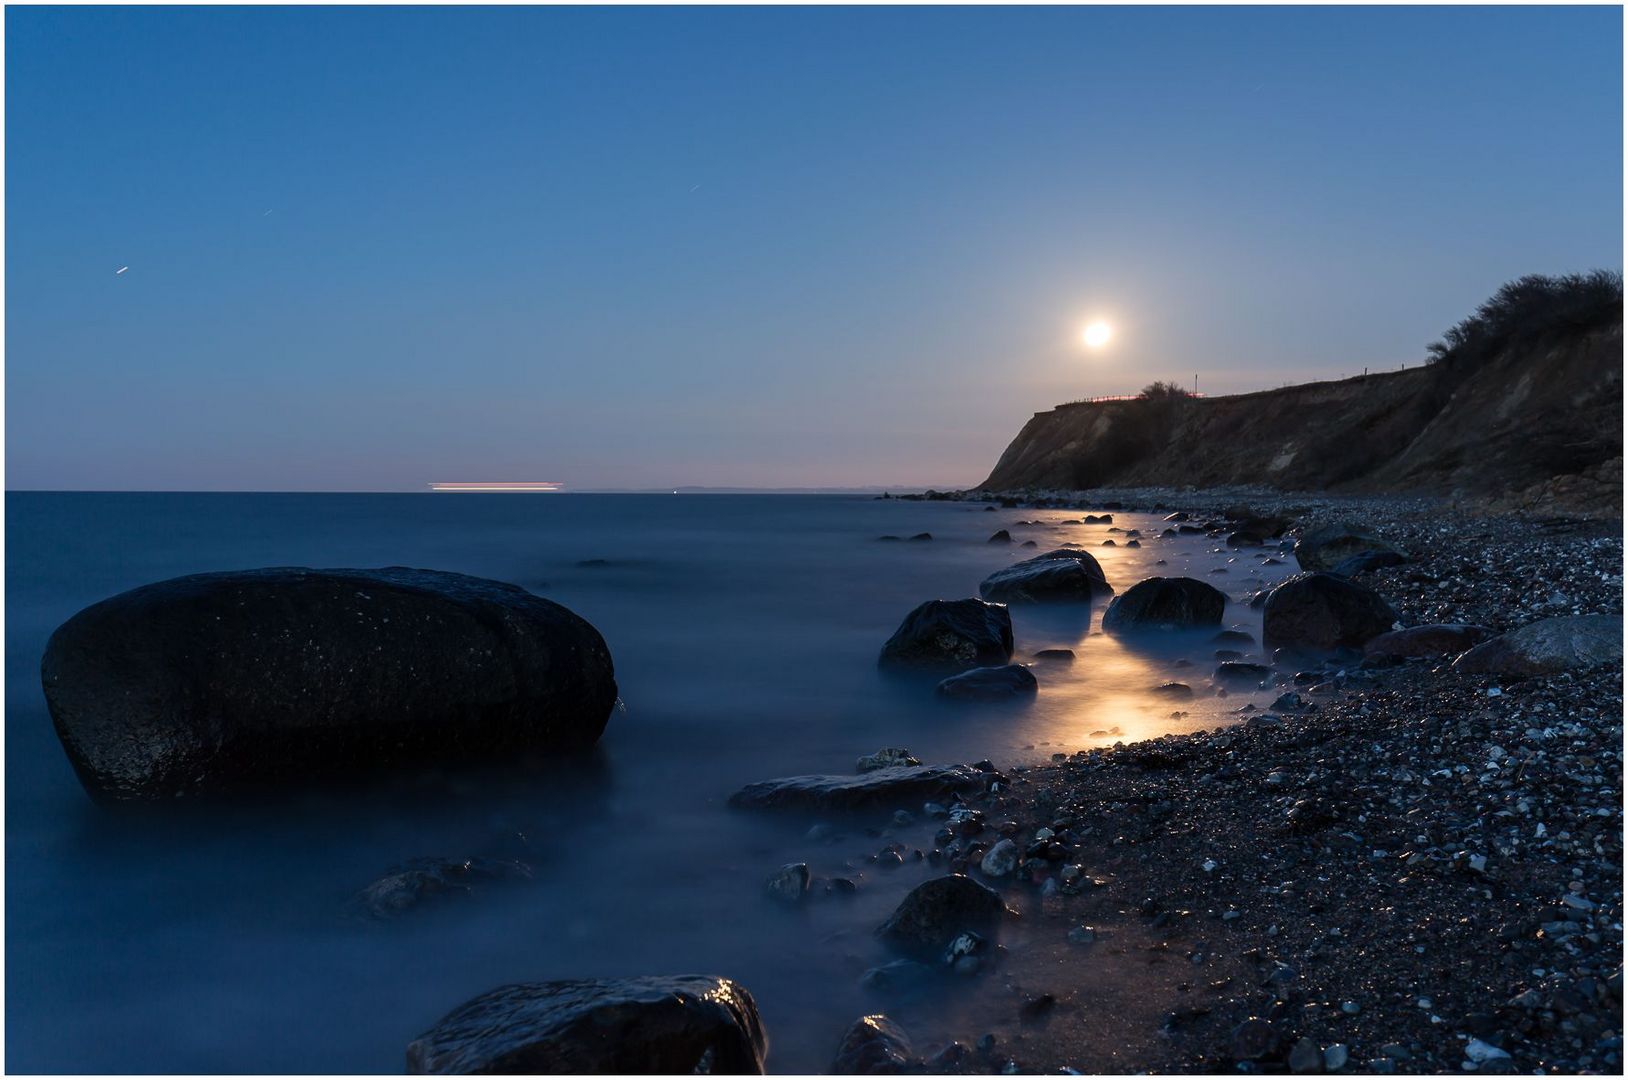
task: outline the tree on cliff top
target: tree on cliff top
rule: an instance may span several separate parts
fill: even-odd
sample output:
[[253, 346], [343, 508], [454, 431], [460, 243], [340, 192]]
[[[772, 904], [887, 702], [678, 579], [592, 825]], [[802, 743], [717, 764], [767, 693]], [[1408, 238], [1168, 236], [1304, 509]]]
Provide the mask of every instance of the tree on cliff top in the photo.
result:
[[1156, 381], [1143, 388], [1137, 396], [1141, 399], [1160, 401], [1170, 401], [1194, 397], [1194, 394], [1173, 381]]
[[1596, 270], [1588, 273], [1559, 276], [1527, 275], [1504, 285], [1469, 317], [1447, 331], [1440, 340], [1427, 347], [1432, 361], [1446, 368], [1467, 368], [1482, 363], [1511, 346], [1536, 346], [1582, 333], [1622, 325], [1622, 275], [1612, 271]]

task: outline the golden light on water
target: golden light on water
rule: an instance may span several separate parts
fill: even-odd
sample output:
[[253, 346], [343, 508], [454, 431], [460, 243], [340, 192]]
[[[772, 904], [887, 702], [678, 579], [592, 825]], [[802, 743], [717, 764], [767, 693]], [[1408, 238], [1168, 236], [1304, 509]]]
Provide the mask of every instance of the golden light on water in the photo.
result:
[[1113, 335], [1113, 328], [1106, 322], [1099, 320], [1090, 323], [1082, 331], [1082, 340], [1086, 347], [1093, 349], [1098, 349], [1106, 345]]

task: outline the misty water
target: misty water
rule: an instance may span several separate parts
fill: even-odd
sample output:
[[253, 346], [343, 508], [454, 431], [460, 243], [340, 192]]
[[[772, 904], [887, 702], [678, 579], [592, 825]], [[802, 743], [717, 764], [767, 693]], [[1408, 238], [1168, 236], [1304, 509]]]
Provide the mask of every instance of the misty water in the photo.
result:
[[[1074, 648], [1074, 665], [1036, 662], [1039, 696], [1021, 707], [936, 701], [929, 685], [882, 676], [876, 652], [910, 609], [926, 599], [972, 596], [987, 573], [1066, 541], [1090, 547], [1120, 591], [1146, 576], [1191, 574], [1229, 593], [1225, 624], [1259, 635], [1259, 614], [1242, 601], [1292, 568], [1263, 565], [1263, 549], [1226, 550], [1202, 535], [1160, 539], [1157, 516], [1116, 513], [1115, 527], [1143, 531], [1140, 550], [1103, 525], [1059, 525], [1082, 511], [984, 510], [983, 505], [808, 496], [10, 494], [7, 498], [6, 816], [6, 1067], [13, 1072], [401, 1072], [405, 1044], [465, 999], [505, 983], [571, 977], [700, 972], [734, 977], [755, 995], [769, 1033], [771, 1071], [823, 1071], [847, 1023], [884, 1005], [857, 984], [864, 969], [889, 959], [871, 933], [906, 890], [936, 871], [922, 862], [887, 871], [864, 860], [893, 840], [930, 849], [935, 822], [805, 840], [812, 818], [769, 819], [727, 809], [726, 797], [752, 780], [809, 772], [851, 772], [858, 754], [905, 745], [926, 762], [1041, 762], [1056, 754], [1235, 721], [1241, 704], [1270, 702], [1269, 692], [1213, 694], [1214, 631], [1128, 643], [1098, 633], [1102, 604], [1013, 608], [1018, 660], [1044, 648]], [[436, 772], [231, 805], [180, 807], [162, 814], [99, 811], [83, 792], [52, 732], [37, 668], [49, 632], [83, 606], [141, 584], [186, 573], [277, 565], [435, 567], [514, 582], [571, 607], [605, 635], [624, 701], [592, 756], [535, 772]], [[394, 865], [417, 856], [521, 857], [537, 877], [371, 925], [346, 918], [347, 900]], [[761, 894], [764, 876], [786, 861], [809, 861], [816, 877], [853, 876], [859, 893], [780, 909]], [[917, 1010], [971, 1024], [995, 981], [963, 980]], [[1148, 689], [1176, 677], [1199, 691], [1190, 703], [1149, 696]], [[999, 527], [1039, 549], [986, 543]], [[932, 542], [877, 541], [927, 531]]]

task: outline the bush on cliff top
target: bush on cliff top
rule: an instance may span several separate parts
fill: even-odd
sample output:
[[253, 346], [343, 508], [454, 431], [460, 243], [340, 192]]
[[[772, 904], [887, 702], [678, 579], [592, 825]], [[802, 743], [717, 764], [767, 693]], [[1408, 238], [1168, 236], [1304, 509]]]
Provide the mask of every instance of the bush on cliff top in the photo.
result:
[[1543, 345], [1578, 334], [1622, 325], [1622, 275], [1612, 271], [1596, 270], [1588, 273], [1558, 276], [1528, 275], [1504, 285], [1469, 317], [1447, 331], [1440, 340], [1427, 347], [1432, 362], [1450, 369], [1470, 369], [1510, 347]]

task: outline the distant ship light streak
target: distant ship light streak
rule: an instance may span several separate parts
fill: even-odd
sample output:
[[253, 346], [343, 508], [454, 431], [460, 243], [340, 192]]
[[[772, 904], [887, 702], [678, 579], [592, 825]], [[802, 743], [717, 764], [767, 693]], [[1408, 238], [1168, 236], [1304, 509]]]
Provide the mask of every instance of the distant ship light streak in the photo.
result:
[[558, 492], [564, 486], [557, 482], [533, 482], [432, 482], [428, 485], [432, 491], [441, 492], [523, 493]]

